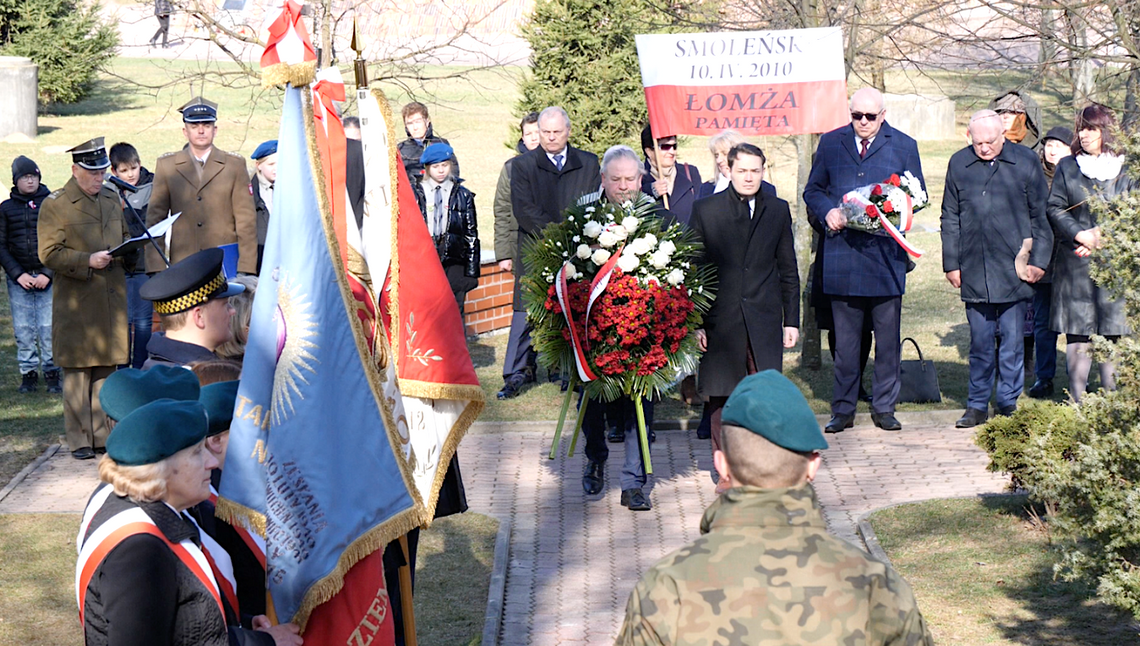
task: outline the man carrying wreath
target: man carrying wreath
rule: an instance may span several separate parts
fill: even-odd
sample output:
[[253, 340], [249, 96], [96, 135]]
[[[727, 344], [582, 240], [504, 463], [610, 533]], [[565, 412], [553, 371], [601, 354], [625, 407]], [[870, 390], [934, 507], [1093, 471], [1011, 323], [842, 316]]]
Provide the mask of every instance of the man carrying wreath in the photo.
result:
[[839, 206], [845, 193], [910, 171], [925, 188], [917, 145], [914, 139], [886, 124], [882, 93], [872, 88], [856, 90], [850, 101], [851, 124], [822, 135], [803, 196], [814, 228], [822, 223], [828, 231], [821, 244], [823, 293], [830, 298], [836, 341], [831, 419], [824, 429], [832, 434], [853, 426], [860, 378], [859, 361], [864, 320], [870, 318], [876, 343], [872, 397], [872, 421], [883, 430], [897, 431], [902, 428], [894, 414], [899, 393], [901, 304], [908, 264], [907, 253], [894, 239], [846, 228], [846, 218]]

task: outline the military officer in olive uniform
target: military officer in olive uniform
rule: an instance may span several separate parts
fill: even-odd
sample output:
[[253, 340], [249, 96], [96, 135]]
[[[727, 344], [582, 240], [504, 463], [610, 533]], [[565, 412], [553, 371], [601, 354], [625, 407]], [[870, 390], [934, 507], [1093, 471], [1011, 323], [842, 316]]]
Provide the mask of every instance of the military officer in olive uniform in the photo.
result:
[[[238, 243], [238, 272], [256, 274], [257, 256], [257, 229], [255, 208], [244, 158], [218, 149], [213, 144], [216, 133], [217, 105], [200, 97], [192, 100], [181, 108], [188, 146], [180, 151], [165, 154], [159, 158], [155, 169], [152, 195], [147, 214], [147, 227], [152, 226], [173, 214], [182, 213], [169, 234], [169, 261], [175, 263], [201, 250], [234, 243]], [[160, 272], [166, 265], [153, 248], [147, 248], [146, 267], [148, 273]]]
[[892, 569], [856, 547], [828, 533], [811, 483], [821, 463], [820, 451], [828, 446], [804, 397], [789, 380], [773, 369], [746, 377], [734, 390], [722, 411], [722, 443], [713, 460], [721, 479], [732, 484], [703, 515], [700, 539], [659, 561], [639, 580], [628, 601], [625, 622], [615, 643], [619, 646], [703, 646], [715, 644], [783, 644], [835, 646], [839, 644], [934, 645], [909, 585]]
[[101, 136], [68, 150], [73, 158], [72, 179], [44, 200], [38, 222], [39, 255], [44, 265], [55, 272], [53, 291], [53, 343], [56, 363], [64, 372], [64, 419], [67, 442], [75, 459], [90, 459], [103, 450], [110, 429], [97, 397], [104, 381], [118, 366], [129, 362], [126, 282], [123, 258], [112, 258], [110, 251], [130, 236], [117, 193], [103, 185], [104, 174], [110, 164]]

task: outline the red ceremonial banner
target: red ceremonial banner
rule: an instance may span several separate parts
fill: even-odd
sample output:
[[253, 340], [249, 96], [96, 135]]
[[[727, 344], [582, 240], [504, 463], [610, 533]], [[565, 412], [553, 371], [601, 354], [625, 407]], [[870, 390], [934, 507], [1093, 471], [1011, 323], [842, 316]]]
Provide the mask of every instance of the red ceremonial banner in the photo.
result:
[[726, 129], [734, 129], [746, 136], [779, 135], [826, 132], [844, 125], [849, 121], [846, 84], [843, 80], [754, 86], [676, 86], [660, 85], [644, 88], [652, 130], [660, 136], [679, 135], [713, 136]]

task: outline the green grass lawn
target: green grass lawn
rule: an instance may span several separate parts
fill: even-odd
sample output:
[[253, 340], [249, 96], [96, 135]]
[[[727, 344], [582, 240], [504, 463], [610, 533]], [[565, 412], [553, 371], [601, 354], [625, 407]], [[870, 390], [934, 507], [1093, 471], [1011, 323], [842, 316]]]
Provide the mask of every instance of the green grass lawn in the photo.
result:
[[[78, 514], [8, 514], [0, 516], [0, 606], [0, 645], [57, 646], [82, 643], [74, 592], [75, 535], [81, 519]], [[421, 532], [417, 563], [415, 603], [419, 643], [446, 646], [464, 646], [478, 643], [481, 635], [493, 562], [498, 520], [482, 515], [467, 513], [435, 521], [431, 529]]]
[[1130, 616], [1094, 600], [1094, 591], [1083, 585], [1055, 580], [1052, 571], [1053, 562], [1047, 533], [1028, 515], [1025, 496], [1004, 496], [995, 498], [938, 500], [890, 508], [872, 515], [871, 524], [896, 569], [910, 582], [937, 644], [984, 645], [1119, 646], [1140, 644], [1140, 625]]

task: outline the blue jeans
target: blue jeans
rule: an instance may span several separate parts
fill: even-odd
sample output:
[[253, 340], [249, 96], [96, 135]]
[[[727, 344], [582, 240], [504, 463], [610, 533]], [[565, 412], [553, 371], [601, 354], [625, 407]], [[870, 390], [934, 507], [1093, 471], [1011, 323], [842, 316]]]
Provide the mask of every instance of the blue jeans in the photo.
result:
[[[607, 403], [591, 400], [587, 408], [582, 430], [586, 440], [586, 456], [588, 460], [605, 463], [610, 452], [605, 438], [606, 420], [616, 427], [625, 431], [624, 452], [624, 459], [619, 479], [621, 490], [626, 490], [644, 487], [647, 480], [642, 457], [636, 415], [632, 398], [623, 397], [613, 402]], [[654, 416], [654, 401], [643, 398], [642, 403], [647, 432], [651, 429]]]
[[8, 275], [7, 286], [17, 350], [17, 360], [21, 375], [40, 368], [45, 372], [54, 370], [51, 335], [52, 329], [52, 285], [43, 290], [26, 290]]
[[141, 285], [147, 281], [148, 277], [145, 273], [129, 274], [126, 279], [129, 333], [132, 340], [131, 349], [131, 360], [130, 367], [141, 369], [148, 356], [146, 348], [152, 333], [153, 321], [153, 306], [151, 302], [141, 298], [138, 293]]
[[[991, 394], [994, 388], [995, 368], [997, 372], [996, 404], [1000, 409], [1015, 405], [1024, 388], [1024, 353], [1023, 330], [1026, 313], [1026, 300], [1012, 303], [966, 303], [966, 312], [971, 334], [971, 342], [969, 356], [969, 378], [968, 407], [980, 410], [987, 410]], [[999, 328], [1002, 340], [995, 360], [994, 345]]]
[[1037, 380], [1048, 381], [1052, 380], [1056, 375], [1057, 344], [1058, 334], [1050, 329], [1051, 302], [1052, 288], [1051, 283], [1033, 283], [1034, 292], [1033, 303], [1034, 320], [1033, 325], [1035, 353], [1035, 375]]

